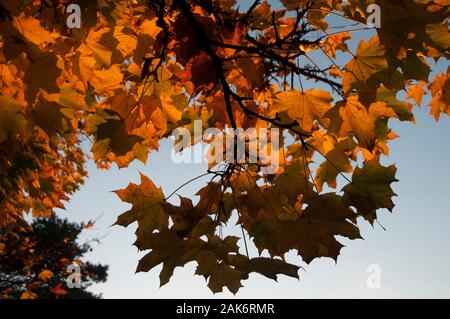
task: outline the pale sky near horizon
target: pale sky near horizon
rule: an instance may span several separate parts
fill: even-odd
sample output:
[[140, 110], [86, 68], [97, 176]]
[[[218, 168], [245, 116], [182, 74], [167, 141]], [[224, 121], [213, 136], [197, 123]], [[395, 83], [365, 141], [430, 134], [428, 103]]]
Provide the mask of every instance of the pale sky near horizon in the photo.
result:
[[[392, 185], [398, 196], [393, 199], [396, 205], [392, 214], [386, 211], [379, 212], [380, 222], [386, 230], [377, 225], [373, 227], [360, 220], [361, 232], [364, 240], [342, 241], [345, 245], [336, 264], [333, 260], [322, 258], [314, 260], [310, 265], [300, 264], [306, 270], [300, 270], [300, 281], [280, 275], [278, 283], [259, 275], [251, 275], [235, 297], [244, 298], [450, 298], [450, 167], [450, 118], [444, 115], [438, 123], [429, 114], [425, 104], [420, 108], [415, 107], [416, 124], [392, 121], [391, 127], [400, 137], [390, 143], [391, 155], [382, 161], [386, 164], [395, 163], [398, 169], [397, 177], [400, 181]], [[163, 141], [159, 152], [150, 154], [147, 166], [136, 161], [127, 168], [119, 170], [114, 166], [109, 170], [98, 170], [91, 161], [87, 165], [89, 176], [85, 183], [66, 205], [67, 212], [59, 212], [59, 217], [66, 217], [73, 221], [86, 221], [101, 216], [93, 229], [84, 231], [83, 239], [102, 237], [101, 242], [87, 256], [90, 261], [104, 263], [110, 266], [108, 282], [91, 287], [92, 292], [102, 293], [104, 298], [189, 298], [234, 297], [229, 291], [213, 295], [207, 286], [203, 277], [194, 276], [195, 262], [183, 268], [177, 268], [171, 280], [166, 286], [159, 288], [159, 273], [161, 265], [147, 273], [134, 274], [138, 259], [144, 255], [133, 246], [135, 225], [125, 228], [117, 226], [110, 227], [121, 213], [130, 207], [110, 191], [125, 188], [130, 182], [139, 183], [139, 171], [148, 176], [168, 194], [184, 182], [205, 172], [206, 164], [174, 164], [170, 158], [170, 144]], [[366, 284], [367, 267], [372, 264], [378, 264], [381, 270], [381, 287], [369, 289]], [[180, 195], [191, 197], [207, 181], [201, 179], [182, 189]], [[434, 71], [443, 72], [449, 65], [449, 61], [441, 61]], [[299, 259], [290, 254], [287, 259], [298, 263]], [[235, 226], [229, 230], [236, 233], [240, 229]], [[258, 253], [254, 250], [250, 250], [254, 257]]]

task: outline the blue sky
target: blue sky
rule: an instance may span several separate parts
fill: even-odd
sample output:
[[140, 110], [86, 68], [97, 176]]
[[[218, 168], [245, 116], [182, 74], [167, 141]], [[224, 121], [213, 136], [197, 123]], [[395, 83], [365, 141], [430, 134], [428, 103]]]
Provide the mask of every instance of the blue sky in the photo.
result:
[[[450, 117], [444, 116], [438, 123], [429, 114], [425, 103], [421, 108], [414, 108], [417, 124], [392, 121], [391, 127], [400, 137], [390, 143], [391, 155], [383, 160], [385, 164], [396, 163], [399, 182], [392, 185], [398, 196], [394, 200], [396, 206], [392, 214], [386, 211], [379, 213], [380, 221], [386, 231], [377, 225], [373, 227], [363, 221], [359, 221], [364, 240], [346, 241], [337, 263], [330, 259], [317, 259], [300, 271], [300, 280], [280, 276], [278, 283], [259, 275], [251, 275], [249, 280], [243, 282], [244, 286], [235, 297], [244, 298], [359, 298], [386, 297], [413, 298], [417, 297], [432, 298], [450, 297], [450, 185]], [[139, 183], [139, 171], [148, 176], [168, 194], [184, 182], [205, 172], [206, 164], [175, 164], [170, 159], [170, 142], [162, 142], [159, 153], [151, 153], [146, 166], [136, 161], [126, 169], [98, 170], [92, 162], [88, 163], [89, 178], [66, 206], [68, 212], [59, 212], [60, 216], [68, 218], [73, 221], [85, 221], [100, 217], [93, 229], [84, 231], [82, 241], [98, 236], [102, 240], [87, 257], [92, 261], [110, 265], [108, 282], [92, 286], [92, 291], [102, 293], [105, 298], [187, 298], [234, 297], [229, 291], [213, 295], [207, 287], [203, 277], [194, 276], [195, 262], [183, 268], [177, 268], [169, 284], [159, 289], [159, 276], [160, 266], [147, 273], [134, 274], [138, 259], [144, 255], [133, 246], [135, 225], [125, 228], [112, 225], [120, 213], [128, 209], [129, 205], [120, 201], [112, 191], [126, 187], [129, 182]], [[366, 284], [367, 267], [372, 264], [378, 264], [381, 270], [381, 287], [369, 289]], [[184, 196], [192, 196], [207, 181], [201, 179], [186, 187], [179, 193]], [[433, 70], [443, 72], [449, 65], [448, 61], [441, 61]], [[240, 231], [236, 225], [228, 230], [232, 233]], [[287, 260], [299, 262], [297, 257], [289, 255]], [[257, 251], [252, 249], [250, 254], [257, 255]]]

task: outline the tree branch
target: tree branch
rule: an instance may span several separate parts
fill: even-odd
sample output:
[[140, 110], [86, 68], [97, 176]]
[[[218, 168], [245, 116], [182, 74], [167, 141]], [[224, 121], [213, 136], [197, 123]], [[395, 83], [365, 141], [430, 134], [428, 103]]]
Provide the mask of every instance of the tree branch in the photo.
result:
[[218, 78], [223, 88], [224, 92], [224, 98], [225, 100], [227, 113], [230, 121], [231, 126], [235, 129], [238, 128], [234, 118], [230, 96], [231, 90], [226, 79], [224, 75], [221, 59], [218, 57], [213, 48], [210, 41], [204, 33], [202, 28], [198, 23], [191, 11], [190, 6], [183, 0], [177, 0], [176, 3], [180, 8], [183, 13], [190, 22], [192, 26], [204, 48], [206, 52], [211, 58]]

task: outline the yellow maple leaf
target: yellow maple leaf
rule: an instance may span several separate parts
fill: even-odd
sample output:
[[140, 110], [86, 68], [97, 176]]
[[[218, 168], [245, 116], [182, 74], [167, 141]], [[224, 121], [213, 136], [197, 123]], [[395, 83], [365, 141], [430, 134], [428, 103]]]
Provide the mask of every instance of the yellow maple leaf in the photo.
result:
[[362, 40], [359, 45], [354, 58], [344, 67], [345, 73], [343, 79], [343, 85], [345, 93], [349, 93], [352, 88], [356, 88], [367, 81], [372, 75], [386, 68], [387, 66], [387, 61], [385, 57], [385, 49], [380, 45], [378, 36], [373, 36], [370, 40], [366, 41]]
[[398, 116], [393, 109], [389, 107], [383, 102], [377, 102], [373, 103], [367, 108], [360, 103], [358, 99], [358, 95], [352, 95], [347, 98], [347, 100], [338, 102], [336, 106], [327, 113], [326, 116], [331, 119], [329, 129], [331, 132], [335, 132], [341, 137], [346, 137], [349, 133], [353, 133], [361, 146], [369, 150], [373, 149], [377, 137], [375, 130], [378, 119], [383, 117], [388, 118], [398, 118]]
[[450, 70], [450, 66], [447, 71], [447, 74], [443, 73], [436, 76], [430, 86], [431, 93], [433, 97], [430, 103], [431, 108], [430, 113], [435, 117], [436, 121], [439, 120], [441, 114], [445, 114], [450, 115], [450, 76], [449, 78]]
[[407, 96], [408, 99], [412, 99], [416, 105], [420, 106], [422, 102], [422, 99], [424, 95], [426, 92], [423, 87], [425, 85], [421, 84], [415, 84], [417, 85], [412, 85], [407, 88], [408, 93]]
[[55, 33], [51, 33], [42, 27], [40, 21], [35, 18], [31, 16], [26, 16], [25, 13], [21, 13], [21, 14], [13, 18], [13, 24], [16, 29], [29, 41], [37, 45], [40, 45], [46, 43], [51, 43], [55, 42], [56, 35]]
[[306, 132], [310, 132], [312, 128], [314, 120], [319, 120], [331, 107], [330, 102], [331, 104], [332, 99], [331, 95], [326, 91], [318, 89], [311, 89], [305, 92], [296, 89], [288, 91], [284, 91], [278, 94], [272, 109], [272, 116], [276, 113], [286, 111], [291, 118], [297, 121], [302, 129]]

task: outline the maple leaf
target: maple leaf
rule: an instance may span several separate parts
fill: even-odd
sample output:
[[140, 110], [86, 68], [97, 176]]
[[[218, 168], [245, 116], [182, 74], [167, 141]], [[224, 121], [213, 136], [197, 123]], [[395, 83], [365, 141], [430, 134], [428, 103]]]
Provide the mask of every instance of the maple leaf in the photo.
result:
[[78, 84], [71, 84], [61, 87], [60, 88], [59, 97], [57, 102], [62, 106], [74, 110], [82, 109], [86, 110], [90, 109], [89, 100], [85, 97], [89, 94], [84, 89], [84, 87], [82, 87]]
[[[176, 20], [172, 23], [170, 27], [174, 35], [175, 40], [178, 42], [175, 48], [175, 52], [177, 52], [177, 59], [181, 64], [186, 65], [190, 59], [199, 54], [200, 54], [203, 49], [203, 45], [191, 22], [188, 18], [183, 15], [178, 15]], [[204, 31], [209, 39], [213, 39], [218, 26], [208, 17], [203, 16], [195, 12], [193, 15], [196, 22]]]
[[152, 83], [144, 94], [143, 101], [143, 108], [150, 108], [152, 109], [159, 108], [164, 115], [166, 121], [174, 124], [180, 121], [182, 117], [182, 111], [187, 107], [188, 103], [187, 97], [183, 92], [182, 86], [178, 83], [172, 80], [167, 80], [156, 83]]
[[107, 98], [104, 102], [105, 108], [109, 108], [120, 115], [120, 117], [124, 119], [126, 130], [128, 132], [132, 132], [136, 128], [140, 127], [147, 118], [149, 118], [154, 110], [154, 108], [147, 108], [144, 110], [141, 109], [142, 105], [143, 104], [139, 103], [134, 95], [121, 90], [116, 90], [114, 96]]
[[132, 33], [134, 33], [132, 29], [122, 26], [118, 26], [114, 28], [113, 35], [116, 40], [117, 38], [118, 44], [117, 48], [121, 54], [124, 58], [129, 56], [134, 53], [136, 49], [138, 41], [136, 36]]
[[26, 97], [29, 102], [33, 102], [40, 88], [49, 93], [58, 93], [60, 90], [55, 79], [61, 74], [61, 70], [57, 66], [57, 57], [52, 53], [45, 53], [33, 57], [26, 70], [23, 80], [27, 87], [26, 93]]
[[222, 206], [222, 195], [221, 186], [219, 183], [211, 182], [196, 194], [200, 196], [199, 202], [194, 206], [190, 199], [180, 196], [180, 205], [178, 206], [166, 202], [161, 204], [164, 210], [171, 218], [173, 222], [172, 228], [182, 238], [189, 235], [193, 236], [201, 234], [200, 236], [212, 229], [211, 228], [214, 224], [211, 219], [206, 216], [208, 214], [212, 214], [218, 212]]
[[431, 92], [433, 97], [430, 103], [431, 108], [430, 113], [435, 117], [436, 121], [439, 120], [441, 113], [445, 114], [450, 115], [450, 76], [449, 78], [450, 71], [450, 67], [447, 71], [447, 74], [444, 73], [440, 75], [436, 75], [433, 81], [430, 86]]
[[255, 245], [260, 249], [267, 249], [271, 255], [282, 256], [291, 249], [296, 249], [298, 253], [306, 263], [310, 263], [314, 258], [321, 257], [329, 257], [337, 260], [340, 250], [343, 246], [334, 237], [338, 235], [354, 239], [360, 238], [358, 227], [353, 223], [356, 219], [356, 215], [342, 200], [338, 195], [331, 193], [316, 196], [310, 201], [308, 206], [295, 221], [278, 221], [271, 219], [264, 219], [254, 222], [249, 230], [249, 234], [254, 237]]
[[246, 224], [251, 224], [255, 219], [266, 218], [283, 220], [285, 219], [295, 219], [299, 216], [295, 209], [296, 204], [300, 195], [309, 196], [312, 192], [312, 183], [307, 180], [308, 172], [302, 159], [292, 161], [286, 168], [284, 173], [277, 177], [273, 182], [273, 186], [257, 187], [255, 177], [250, 177], [250, 183], [254, 183], [252, 187], [244, 191], [243, 194], [239, 199], [239, 207], [241, 214], [240, 219]]
[[413, 85], [409, 86], [407, 90], [408, 90], [407, 98], [412, 98], [415, 104], [419, 106], [422, 104], [422, 99], [424, 95], [426, 92], [421, 84], [416, 84], [418, 85]]
[[349, 205], [354, 206], [357, 210], [358, 214], [362, 216], [367, 220], [373, 223], [376, 217], [376, 210], [382, 208], [386, 208], [391, 211], [394, 207], [391, 197], [396, 196], [389, 184], [398, 181], [395, 177], [396, 169], [394, 165], [387, 167], [381, 166], [379, 162], [379, 158], [375, 156], [372, 160], [365, 162], [362, 168], [357, 167], [354, 171], [351, 184], [346, 185], [342, 190], [344, 191], [344, 199]]
[[107, 95], [115, 91], [116, 89], [121, 88], [123, 81], [123, 73], [121, 72], [120, 65], [114, 64], [107, 69], [93, 70], [93, 74], [88, 79], [95, 88], [95, 92], [99, 95]]
[[198, 191], [196, 195], [200, 196], [200, 200], [196, 206], [200, 214], [212, 214], [217, 212], [221, 203], [222, 189], [221, 191], [222, 184], [214, 182], [210, 182], [203, 188]]
[[384, 102], [378, 102], [371, 104], [367, 110], [358, 100], [358, 95], [353, 95], [348, 97], [346, 101], [341, 101], [337, 103], [335, 107], [328, 112], [325, 116], [330, 118], [329, 130], [338, 134], [338, 136], [345, 137], [351, 132], [355, 135], [360, 145], [369, 150], [373, 150], [377, 136], [376, 133], [376, 126], [379, 120], [383, 118], [398, 118], [398, 116], [393, 109], [389, 108]]
[[429, 64], [426, 61], [420, 54], [411, 52], [412, 51], [407, 51], [405, 56], [401, 62], [401, 67], [405, 78], [416, 79], [416, 80], [427, 81], [429, 76], [430, 70]]
[[387, 67], [387, 61], [385, 57], [385, 49], [380, 45], [378, 36], [374, 36], [368, 41], [362, 40], [359, 44], [358, 48], [354, 57], [344, 68], [345, 72], [342, 80], [344, 91], [348, 94], [354, 88], [361, 88], [370, 78], [374, 74], [381, 71]]
[[141, 185], [130, 183], [126, 189], [115, 191], [116, 194], [123, 200], [133, 205], [132, 208], [119, 216], [115, 224], [120, 225], [125, 227], [134, 222], [138, 222], [138, 227], [136, 231], [137, 239], [135, 245], [140, 249], [144, 249], [147, 245], [147, 239], [150, 237], [154, 230], [162, 230], [166, 228], [168, 224], [168, 216], [164, 211], [162, 205], [164, 199], [164, 195], [161, 189], [156, 187], [154, 183], [147, 177], [141, 174]]
[[[192, 229], [189, 235], [193, 238], [199, 238], [205, 235], [209, 235], [213, 234], [216, 228], [219, 223], [219, 221], [214, 220], [209, 216], [205, 216], [199, 220]], [[220, 222], [226, 222], [227, 214], [224, 215], [226, 216], [221, 216], [220, 218]], [[228, 212], [228, 218], [230, 214]]]
[[115, 154], [120, 156], [125, 154], [132, 150], [135, 144], [143, 140], [141, 137], [134, 135], [129, 135], [125, 128], [125, 123], [116, 113], [110, 110], [104, 110], [105, 113], [108, 114], [108, 118], [102, 123], [97, 126], [96, 130], [97, 142], [93, 146], [93, 153], [106, 154], [110, 149]]
[[210, 276], [209, 280], [208, 285], [212, 292], [217, 293], [223, 291], [223, 287], [226, 286], [232, 293], [236, 294], [241, 286], [240, 280], [242, 279], [242, 272], [231, 267], [223, 263], [216, 265]]
[[[98, 30], [91, 29], [88, 34], [85, 40], [78, 49], [81, 54], [80, 59], [85, 59], [92, 56], [95, 60], [98, 66], [103, 67], [108, 67], [111, 65], [111, 61], [113, 52], [109, 47], [105, 45], [101, 42], [104, 37], [110, 36], [112, 39], [113, 33], [112, 35], [113, 30], [105, 27]], [[109, 42], [108, 45], [115, 45], [110, 41], [104, 41]]]
[[263, 29], [271, 25], [271, 8], [270, 4], [266, 1], [265, 1], [260, 4], [254, 9], [253, 20], [254, 21], [252, 21], [256, 29]]
[[448, 29], [448, 25], [446, 26], [445, 24], [439, 23], [436, 23], [432, 24], [427, 24], [426, 27], [426, 32], [439, 49], [440, 49], [445, 52], [448, 48], [448, 43], [450, 43], [450, 34]]
[[310, 132], [313, 125], [314, 120], [321, 119], [324, 114], [331, 108], [330, 104], [332, 100], [331, 96], [327, 91], [316, 89], [311, 89], [305, 92], [304, 92], [295, 89], [290, 91], [284, 91], [278, 94], [277, 95], [277, 99], [272, 109], [272, 113], [287, 111], [287, 112], [290, 117], [298, 122], [303, 131]]
[[214, 69], [214, 65], [211, 57], [203, 52], [191, 58], [186, 66], [183, 71], [176, 73], [177, 76], [184, 81], [191, 81], [194, 85], [197, 90], [202, 86], [207, 86], [216, 82], [217, 76]]
[[323, 44], [323, 49], [327, 54], [327, 55], [331, 57], [335, 57], [336, 55], [337, 50], [344, 51], [348, 51], [348, 48], [346, 42], [347, 40], [351, 39], [351, 37], [350, 33], [346, 32], [342, 32], [340, 33], [328, 36]]
[[148, 236], [145, 249], [152, 249], [152, 251], [145, 255], [139, 262], [136, 272], [148, 271], [159, 264], [163, 263], [163, 267], [160, 274], [160, 285], [162, 286], [169, 282], [175, 268], [183, 265], [192, 260], [192, 254], [191, 250], [196, 251], [201, 248], [199, 242], [191, 243], [182, 240], [176, 235], [175, 231], [164, 229], [158, 233], [152, 233]]
[[381, 26], [377, 31], [380, 38], [380, 42], [388, 48], [386, 54], [388, 59], [393, 66], [398, 66], [398, 55], [401, 50], [409, 49], [413, 57], [418, 52], [426, 52], [426, 47], [431, 47], [443, 52], [449, 47], [445, 48], [445, 35], [443, 35], [443, 29], [436, 22], [441, 22], [445, 14], [445, 6], [439, 8], [433, 12], [431, 2], [407, 1], [381, 0], [377, 3], [381, 9]]
[[230, 258], [231, 263], [237, 267], [240, 270], [246, 273], [256, 272], [266, 277], [277, 281], [277, 275], [282, 274], [291, 277], [295, 278], [299, 278], [298, 273], [300, 267], [286, 262], [280, 259], [275, 259], [263, 257], [257, 257], [249, 259], [239, 255], [237, 255]]
[[180, 206], [176, 206], [169, 203], [163, 203], [162, 206], [164, 210], [172, 219], [174, 224], [172, 229], [176, 231], [181, 238], [190, 233], [190, 232], [196, 224], [203, 216], [202, 212], [200, 212], [196, 209], [194, 207], [191, 200], [187, 198], [180, 196]]
[[18, 103], [14, 100], [7, 96], [0, 96], [0, 106], [1, 104], [0, 113], [0, 143], [6, 140], [11, 138], [15, 138], [19, 134], [23, 134], [27, 125], [26, 119], [23, 113], [23, 107]]
[[39, 46], [43, 46], [55, 42], [55, 34], [52, 34], [42, 27], [40, 21], [31, 16], [26, 16], [23, 12], [18, 15], [13, 17], [12, 23], [4, 22], [0, 23], [0, 29], [4, 37], [4, 46], [3, 50], [6, 60], [9, 60], [17, 57], [20, 53], [25, 52], [28, 54], [36, 54]]
[[55, 42], [55, 34], [51, 33], [42, 27], [41, 22], [34, 17], [30, 16], [26, 16], [23, 12], [20, 15], [13, 18], [13, 24], [16, 29], [19, 30], [26, 40], [31, 42], [37, 45], [40, 45], [44, 43], [50, 43]]
[[329, 187], [336, 188], [337, 184], [336, 177], [341, 173], [351, 173], [353, 170], [350, 159], [348, 154], [353, 152], [355, 150], [356, 144], [351, 138], [346, 138], [339, 141], [337, 145], [334, 145], [330, 147], [327, 147], [323, 153], [326, 159], [317, 169], [315, 178], [317, 187], [318, 187], [319, 191], [322, 191], [322, 187], [326, 182]]
[[66, 133], [72, 129], [69, 118], [63, 113], [63, 107], [56, 102], [51, 100], [51, 96], [48, 101], [44, 96], [40, 95], [33, 109], [33, 113], [36, 124], [44, 130], [49, 136], [53, 136], [57, 133]]
[[230, 82], [234, 83], [239, 89], [244, 90], [251, 90], [254, 88], [261, 90], [265, 86], [264, 69], [264, 65], [258, 61], [252, 60], [250, 55], [249, 57], [237, 60], [236, 65], [236, 69], [233, 69], [228, 78]]
[[195, 274], [204, 276], [207, 280], [209, 277], [208, 286], [213, 293], [223, 292], [223, 287], [227, 287], [232, 293], [236, 294], [240, 287], [242, 287], [241, 280], [245, 278], [245, 273], [232, 267], [224, 262], [218, 262], [216, 256], [213, 252], [207, 251], [198, 256], [196, 260], [198, 264]]

